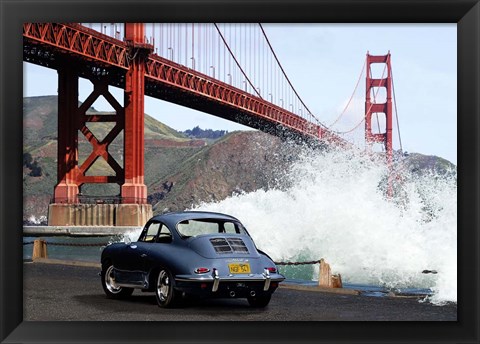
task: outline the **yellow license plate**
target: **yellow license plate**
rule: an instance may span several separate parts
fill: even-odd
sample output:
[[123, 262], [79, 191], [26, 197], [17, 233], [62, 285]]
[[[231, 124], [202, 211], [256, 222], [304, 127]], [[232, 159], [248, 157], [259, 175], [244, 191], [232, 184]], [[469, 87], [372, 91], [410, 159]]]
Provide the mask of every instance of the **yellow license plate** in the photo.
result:
[[232, 264], [228, 264], [230, 273], [233, 274], [246, 274], [251, 272], [249, 263], [230, 263]]

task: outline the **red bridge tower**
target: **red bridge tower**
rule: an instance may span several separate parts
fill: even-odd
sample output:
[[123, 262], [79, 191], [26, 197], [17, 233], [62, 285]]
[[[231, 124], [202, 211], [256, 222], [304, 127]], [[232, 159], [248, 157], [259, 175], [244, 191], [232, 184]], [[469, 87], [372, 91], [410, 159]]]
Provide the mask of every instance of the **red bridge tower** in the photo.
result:
[[[48, 225], [77, 225], [142, 226], [152, 214], [151, 205], [147, 204], [147, 190], [144, 180], [144, 119], [145, 59], [153, 50], [152, 46], [144, 43], [145, 32], [144, 23], [125, 23], [125, 39], [132, 59], [125, 75], [124, 96], [124, 107], [120, 105], [108, 90], [108, 77], [91, 77], [94, 89], [79, 108], [78, 103], [79, 72], [73, 62], [65, 58], [58, 70], [59, 79], [58, 134], [58, 183], [54, 189], [54, 201], [49, 207]], [[82, 204], [78, 196], [83, 183], [118, 183], [121, 187], [119, 202], [114, 204]], [[107, 150], [109, 146], [123, 129], [124, 137], [124, 165], [122, 168]], [[99, 96], [103, 96], [116, 111], [116, 115], [87, 115], [87, 111]], [[112, 176], [93, 176], [85, 174], [98, 158], [103, 158], [116, 174]], [[114, 122], [115, 124], [109, 133], [100, 141], [87, 127], [87, 122]], [[78, 135], [80, 131], [92, 146], [92, 152], [80, 166], [78, 160]]]
[[[389, 178], [387, 188], [387, 194], [392, 197], [392, 189], [391, 172], [393, 156], [392, 139], [392, 129], [393, 125], [392, 112], [392, 84], [391, 61], [391, 54], [376, 56], [370, 55], [367, 51], [366, 70], [366, 91], [365, 114], [365, 138], [367, 146], [367, 150], [371, 150], [374, 143], [379, 143], [383, 144], [385, 151]], [[385, 115], [385, 132], [372, 133], [372, 115]], [[380, 79], [376, 78], [372, 78], [371, 67], [373, 63], [378, 63], [385, 64], [383, 75]], [[386, 92], [386, 100], [383, 104], [377, 102], [376, 96], [380, 87], [384, 88]], [[372, 100], [372, 94], [374, 99]]]

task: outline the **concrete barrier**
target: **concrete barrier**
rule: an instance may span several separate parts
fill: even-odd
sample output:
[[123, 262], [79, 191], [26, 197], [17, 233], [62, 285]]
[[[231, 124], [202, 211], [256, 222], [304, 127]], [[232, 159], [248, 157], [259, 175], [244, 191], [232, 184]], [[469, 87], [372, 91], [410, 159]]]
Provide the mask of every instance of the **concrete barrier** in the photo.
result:
[[48, 214], [48, 226], [139, 226], [143, 226], [153, 215], [151, 204], [72, 204], [54, 203], [49, 205]]

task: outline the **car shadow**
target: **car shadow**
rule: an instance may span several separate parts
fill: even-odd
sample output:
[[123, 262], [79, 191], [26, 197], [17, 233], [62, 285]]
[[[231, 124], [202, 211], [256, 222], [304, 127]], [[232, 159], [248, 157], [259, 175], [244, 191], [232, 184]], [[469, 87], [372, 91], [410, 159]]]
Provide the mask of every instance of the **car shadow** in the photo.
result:
[[[152, 293], [135, 292], [133, 295], [127, 298], [119, 300], [111, 299], [107, 298], [105, 294], [78, 295], [72, 296], [77, 302], [95, 307], [95, 308], [104, 310], [114, 308], [123, 308], [128, 307], [129, 311], [133, 312], [137, 311], [141, 312], [145, 311], [144, 306], [157, 306], [155, 295]], [[221, 298], [208, 298], [188, 297], [184, 299], [181, 299], [173, 309], [180, 309], [193, 310], [201, 308], [204, 312], [210, 310], [217, 312], [220, 310], [230, 311], [233, 309], [240, 310], [245, 310], [250, 312], [255, 311], [263, 311], [260, 309], [252, 308], [244, 298], [237, 299]]]

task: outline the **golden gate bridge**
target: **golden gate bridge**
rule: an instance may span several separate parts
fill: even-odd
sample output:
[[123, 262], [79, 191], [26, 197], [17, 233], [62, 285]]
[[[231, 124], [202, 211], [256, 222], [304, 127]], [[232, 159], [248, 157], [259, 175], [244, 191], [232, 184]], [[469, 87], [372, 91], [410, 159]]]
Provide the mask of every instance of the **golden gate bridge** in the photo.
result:
[[[86, 183], [116, 183], [120, 185], [121, 203], [113, 208], [97, 209], [95, 214], [113, 211], [116, 225], [142, 225], [150, 215], [152, 209], [147, 203], [147, 190], [144, 180], [144, 97], [148, 96], [178, 104], [229, 120], [284, 138], [294, 138], [318, 144], [339, 146], [346, 149], [359, 147], [352, 134], [361, 130], [367, 151], [378, 145], [384, 153], [387, 166], [391, 169], [393, 153], [392, 141], [394, 92], [390, 53], [381, 56], [367, 55], [353, 92], [343, 110], [332, 123], [325, 124], [313, 113], [299, 94], [287, 75], [261, 24], [133, 23], [102, 23], [90, 24], [68, 23], [24, 23], [23, 28], [24, 61], [58, 70], [58, 182], [54, 189], [54, 201], [49, 210], [49, 224], [77, 224], [80, 186]], [[365, 103], [358, 121], [347, 130], [336, 129], [349, 112], [363, 75], [365, 79]], [[123, 166], [109, 153], [108, 147], [122, 131], [124, 136], [124, 151]], [[108, 115], [92, 115], [87, 111], [100, 96], [104, 97], [116, 112]], [[102, 176], [86, 174], [99, 158], [103, 158], [114, 171], [114, 175]], [[80, 106], [78, 100], [78, 81], [80, 77], [90, 80], [94, 86], [92, 92]], [[114, 125], [111, 130], [102, 140], [95, 136], [87, 124], [109, 122]], [[92, 153], [79, 164], [78, 142], [80, 132], [92, 145]], [[124, 90], [123, 106], [108, 90], [111, 85]], [[383, 66], [381, 75], [372, 75], [372, 67], [375, 63]]]

